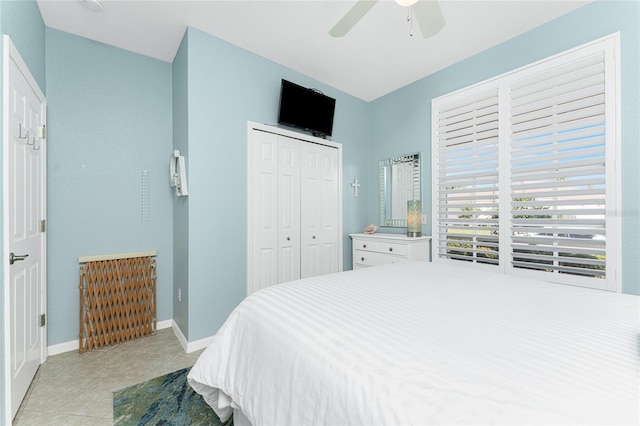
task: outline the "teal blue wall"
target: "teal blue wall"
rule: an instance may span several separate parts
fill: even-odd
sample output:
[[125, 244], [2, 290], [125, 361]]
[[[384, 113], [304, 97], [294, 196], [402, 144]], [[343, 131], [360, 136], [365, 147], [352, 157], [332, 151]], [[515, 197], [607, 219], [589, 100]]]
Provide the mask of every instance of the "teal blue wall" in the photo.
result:
[[[189, 197], [181, 197], [173, 196], [173, 294], [173, 319], [185, 337], [189, 334], [189, 209]], [[185, 34], [173, 62], [173, 147], [180, 150], [182, 154], [186, 156], [187, 168], [190, 174], [190, 157], [188, 149], [189, 136], [188, 129], [188, 90], [189, 84], [187, 76], [188, 68], [188, 58], [187, 54], [188, 34]], [[182, 298], [180, 303], [177, 296], [179, 289], [182, 293]]]
[[[158, 249], [158, 319], [174, 319], [191, 342], [212, 335], [246, 291], [246, 121], [276, 124], [278, 95], [281, 77], [320, 90], [338, 99], [333, 140], [343, 144], [343, 234], [360, 231], [366, 224], [377, 221], [377, 161], [388, 156], [419, 151], [423, 154], [423, 199], [428, 213], [431, 187], [430, 156], [430, 115], [431, 99], [614, 32], [622, 33], [623, 284], [625, 293], [640, 293], [638, 254], [640, 250], [640, 148], [639, 139], [640, 6], [638, 2], [598, 1], [368, 104], [195, 29], [189, 29], [172, 65], [45, 27], [35, 1], [0, 1], [0, 32], [10, 35], [47, 97], [49, 128], [48, 249], [49, 345], [77, 339], [78, 255]], [[190, 190], [189, 198], [176, 198], [167, 184], [168, 155], [173, 146], [187, 154]], [[141, 170], [150, 172], [150, 222], [141, 222]], [[349, 237], [344, 237], [344, 269], [351, 269]], [[350, 183], [356, 177], [362, 182], [361, 197], [354, 198]], [[0, 337], [0, 363], [4, 365], [4, 335]], [[183, 291], [183, 303], [177, 303], [177, 288]], [[0, 396], [4, 400], [4, 381], [2, 377]], [[0, 403], [0, 419], [6, 410]], [[426, 234], [432, 224], [425, 223]]]
[[[344, 181], [343, 185], [344, 233], [362, 230], [366, 208], [362, 198], [354, 198], [348, 183], [355, 177], [363, 178], [370, 162], [368, 158], [369, 130], [369, 104], [195, 29], [188, 28], [188, 167], [189, 171], [188, 240], [189, 317], [188, 339], [192, 341], [211, 336], [246, 294], [247, 220], [247, 159], [247, 120], [276, 125], [280, 85], [282, 77], [307, 87], [314, 87], [336, 99], [336, 107], [333, 140], [343, 144]], [[346, 269], [350, 269], [350, 244], [345, 237], [344, 263]]]
[[[0, 34], [9, 36], [29, 68], [43, 93], [46, 89], [45, 80], [45, 27], [35, 1], [0, 1]], [[4, 332], [0, 330], [0, 367], [2, 371], [0, 375], [0, 422], [4, 422], [5, 416], [9, 414], [10, 407], [4, 407], [5, 395], [4, 358], [6, 342]], [[0, 82], [4, 80], [3, 71], [4, 48], [0, 40]], [[0, 293], [0, 318], [4, 320], [4, 285]], [[0, 197], [0, 234], [3, 234], [4, 223], [2, 200]], [[3, 105], [0, 101], [0, 135], [3, 135]], [[0, 151], [0, 185], [3, 185], [2, 179], [3, 173], [2, 169], [3, 159], [2, 149]], [[5, 259], [4, 248], [0, 246], [0, 258]], [[0, 276], [4, 276], [3, 262], [0, 262]]]
[[[640, 294], [640, 263], [638, 259], [640, 248], [640, 133], [638, 122], [640, 115], [640, 1], [597, 1], [524, 34], [458, 63], [376, 100], [371, 103], [371, 122], [372, 128], [371, 159], [372, 163], [389, 156], [419, 151], [423, 154], [422, 163], [423, 211], [429, 213], [431, 209], [431, 99], [443, 95], [616, 32], [621, 32], [622, 92], [622, 153], [622, 235], [623, 269], [622, 274], [623, 292], [633, 294]], [[373, 191], [367, 191], [371, 217], [377, 214], [377, 194]], [[371, 188], [377, 181], [377, 175], [373, 169], [366, 180]], [[431, 217], [428, 213], [424, 228], [425, 234], [431, 235]]]
[[[50, 345], [76, 340], [78, 336], [78, 256], [157, 250], [157, 320], [170, 320], [173, 314], [171, 295], [173, 276], [172, 196], [168, 181], [168, 163], [172, 140], [172, 68], [170, 64], [53, 29], [46, 28], [48, 130], [48, 336]], [[142, 170], [149, 174], [149, 222], [142, 220]]]
[[[158, 249], [158, 319], [174, 319], [191, 342], [212, 335], [246, 291], [246, 121], [276, 124], [278, 94], [281, 77], [320, 90], [338, 99], [333, 140], [343, 143], [343, 230], [345, 235], [377, 220], [377, 161], [391, 155], [420, 151], [423, 155], [424, 211], [430, 210], [430, 115], [431, 99], [619, 30], [622, 36], [623, 291], [640, 294], [640, 266], [636, 258], [640, 250], [640, 178], [639, 115], [639, 3], [599, 1], [372, 102], [366, 103], [199, 31], [190, 28], [172, 65], [44, 27], [35, 1], [0, 1], [0, 31], [11, 35], [48, 99], [49, 196], [48, 273], [49, 345], [77, 339], [78, 255]], [[167, 184], [168, 154], [173, 146], [187, 153], [190, 197], [177, 199]], [[141, 170], [150, 172], [150, 223], [141, 222]], [[344, 237], [344, 268], [351, 269], [350, 240]], [[363, 183], [360, 197], [355, 199], [349, 183], [356, 177]], [[176, 292], [183, 285], [183, 303], [177, 303]], [[432, 223], [424, 224], [427, 234]]]
[[[6, 385], [5, 376], [5, 337], [6, 333], [4, 331], [5, 299], [4, 295], [5, 291], [4, 268], [4, 262], [0, 262], [0, 276], [2, 276], [3, 287], [0, 290], [0, 317], [3, 321], [2, 329], [0, 329], [0, 368], [2, 368], [0, 375], [0, 422], [4, 422], [10, 407], [7, 407], [5, 396], [5, 389]], [[4, 241], [4, 197], [0, 197], [0, 235], [2, 235], [2, 241]], [[4, 43], [0, 43], [0, 82], [4, 82]], [[4, 148], [0, 152], [0, 184], [4, 191], [4, 172], [3, 168], [4, 160]], [[4, 100], [0, 105], [0, 135], [4, 135]], [[3, 4], [4, 3], [0, 2], [0, 34], [4, 34], [2, 20], [3, 22], [5, 14]], [[4, 259], [4, 243], [0, 249], [0, 254]], [[1, 87], [5, 83], [0, 83]]]
[[44, 23], [37, 5], [34, 0], [5, 0], [0, 2], [2, 22], [2, 34], [6, 34], [10, 36], [14, 44], [36, 80], [41, 90], [46, 94], [46, 86], [45, 75], [46, 71], [45, 60], [45, 28]]

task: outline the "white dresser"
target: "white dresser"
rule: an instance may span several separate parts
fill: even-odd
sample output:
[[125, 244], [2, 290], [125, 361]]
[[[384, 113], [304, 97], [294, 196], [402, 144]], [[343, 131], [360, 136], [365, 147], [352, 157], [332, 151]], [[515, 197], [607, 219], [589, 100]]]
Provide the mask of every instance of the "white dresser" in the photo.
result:
[[348, 234], [352, 239], [353, 251], [353, 269], [357, 269], [408, 260], [430, 261], [430, 236], [414, 237], [410, 237], [400, 234], [387, 234], [381, 233], [369, 234], [359, 233], [357, 234]]

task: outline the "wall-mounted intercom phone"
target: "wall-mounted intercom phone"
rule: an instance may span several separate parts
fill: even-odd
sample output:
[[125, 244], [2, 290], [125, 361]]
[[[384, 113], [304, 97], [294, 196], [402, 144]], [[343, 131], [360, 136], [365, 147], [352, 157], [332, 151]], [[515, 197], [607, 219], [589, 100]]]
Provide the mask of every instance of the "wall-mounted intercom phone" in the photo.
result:
[[185, 158], [181, 153], [180, 150], [172, 150], [170, 158], [170, 181], [171, 187], [176, 187], [176, 196], [188, 196], [188, 191]]

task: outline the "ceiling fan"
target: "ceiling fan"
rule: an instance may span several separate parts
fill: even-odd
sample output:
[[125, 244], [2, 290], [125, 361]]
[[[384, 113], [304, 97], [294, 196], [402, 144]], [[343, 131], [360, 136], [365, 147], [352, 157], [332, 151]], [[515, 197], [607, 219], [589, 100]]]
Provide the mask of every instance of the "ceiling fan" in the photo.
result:
[[[438, 33], [444, 27], [445, 23], [438, 0], [395, 0], [399, 5], [410, 8], [408, 19], [410, 21], [413, 14], [419, 25], [422, 34], [424, 38], [428, 38]], [[355, 25], [379, 0], [358, 0], [355, 4], [336, 24], [328, 33], [334, 37], [344, 37]]]

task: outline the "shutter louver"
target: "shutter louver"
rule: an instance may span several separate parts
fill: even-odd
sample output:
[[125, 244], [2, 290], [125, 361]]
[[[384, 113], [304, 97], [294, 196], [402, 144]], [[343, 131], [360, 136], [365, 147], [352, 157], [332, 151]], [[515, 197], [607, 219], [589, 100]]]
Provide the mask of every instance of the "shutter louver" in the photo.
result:
[[604, 53], [598, 53], [511, 83], [510, 88], [511, 109], [510, 114], [510, 157], [511, 195], [510, 199], [512, 266], [517, 268], [597, 278], [605, 278], [605, 209], [605, 72]]
[[442, 105], [437, 110], [437, 162], [438, 166], [437, 179], [437, 245], [435, 255], [439, 257], [498, 265], [498, 91], [495, 87], [456, 102]]

